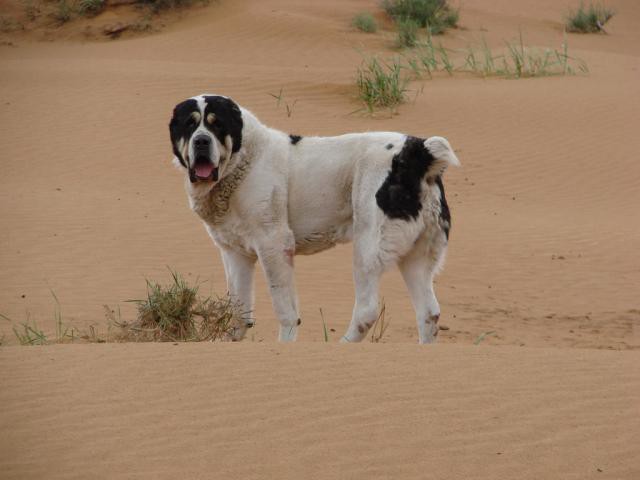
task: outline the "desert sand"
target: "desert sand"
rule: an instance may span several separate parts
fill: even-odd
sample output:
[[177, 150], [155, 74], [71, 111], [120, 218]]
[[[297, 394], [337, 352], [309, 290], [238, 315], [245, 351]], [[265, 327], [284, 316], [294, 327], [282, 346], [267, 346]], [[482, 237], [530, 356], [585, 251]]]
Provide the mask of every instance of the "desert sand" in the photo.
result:
[[[445, 326], [437, 345], [419, 349], [412, 307], [399, 273], [391, 270], [384, 278], [382, 289], [389, 326], [381, 344], [335, 345], [350, 320], [353, 297], [349, 244], [311, 257], [296, 257], [297, 281], [303, 323], [296, 346], [275, 343], [277, 327], [261, 272], [256, 275], [256, 326], [241, 344], [138, 344], [18, 346], [9, 322], [1, 319], [0, 478], [638, 478], [640, 474], [640, 255], [640, 162], [640, 31], [640, 4], [632, 0], [606, 2], [618, 12], [607, 25], [608, 35], [567, 35], [570, 53], [588, 63], [589, 75], [514, 80], [443, 75], [410, 84], [410, 100], [393, 115], [360, 113], [353, 80], [364, 53], [392, 57], [394, 34], [389, 24], [372, 36], [354, 30], [349, 23], [356, 12], [378, 10], [377, 1], [222, 0], [184, 11], [156, 33], [94, 42], [66, 33], [55, 41], [43, 42], [27, 35], [8, 35], [0, 47], [0, 137], [2, 145], [0, 193], [0, 313], [19, 323], [29, 317], [50, 334], [54, 329], [55, 291], [64, 320], [80, 329], [107, 328], [102, 305], [119, 306], [125, 319], [136, 312], [127, 300], [145, 296], [145, 278], [168, 282], [168, 265], [208, 292], [225, 293], [222, 260], [196, 216], [189, 211], [180, 173], [173, 166], [167, 126], [174, 104], [202, 91], [229, 95], [269, 125], [298, 135], [331, 135], [354, 131], [395, 130], [420, 136], [439, 135], [449, 138], [463, 165], [444, 176], [453, 222], [447, 262], [435, 285]], [[484, 37], [495, 49], [522, 33], [528, 45], [558, 48], [563, 40], [562, 18], [574, 1], [466, 0], [461, 6], [460, 28], [439, 37], [448, 48], [461, 48]], [[330, 330], [330, 345], [324, 342], [320, 308]], [[491, 331], [478, 346], [473, 340]]]

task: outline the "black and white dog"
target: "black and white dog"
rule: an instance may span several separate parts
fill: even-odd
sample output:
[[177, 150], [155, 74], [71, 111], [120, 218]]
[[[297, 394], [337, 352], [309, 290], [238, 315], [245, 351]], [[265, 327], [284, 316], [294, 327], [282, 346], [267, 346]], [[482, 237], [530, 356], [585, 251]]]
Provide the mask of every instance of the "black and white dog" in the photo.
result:
[[[411, 296], [416, 314], [420, 343], [432, 343], [438, 333], [439, 306], [433, 291], [433, 278], [443, 263], [451, 221], [441, 176], [448, 165], [458, 165], [459, 161], [446, 139], [439, 137], [423, 139], [392, 132], [355, 133], [332, 137], [299, 137], [266, 127], [250, 112], [224, 96], [203, 94], [179, 103], [175, 108], [169, 126], [175, 161], [186, 173], [185, 184], [191, 208], [203, 220], [205, 227], [222, 254], [229, 294], [240, 302], [246, 312], [253, 308], [253, 279], [255, 263], [259, 260], [266, 275], [276, 316], [280, 323], [279, 340], [294, 341], [300, 324], [293, 271], [293, 256], [313, 254], [353, 239], [354, 245], [353, 265], [356, 296], [352, 319], [342, 341], [355, 342], [362, 340], [377, 318], [379, 277], [387, 267], [398, 264]], [[240, 340], [252, 323], [248, 320], [235, 331], [234, 339]]]

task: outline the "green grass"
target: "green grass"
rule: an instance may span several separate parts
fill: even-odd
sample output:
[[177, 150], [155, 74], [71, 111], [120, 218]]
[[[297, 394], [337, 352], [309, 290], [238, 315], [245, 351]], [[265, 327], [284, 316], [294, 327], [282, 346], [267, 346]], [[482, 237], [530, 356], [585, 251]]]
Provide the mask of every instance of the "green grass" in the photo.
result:
[[569, 75], [589, 72], [586, 63], [579, 59], [571, 57], [568, 52], [568, 47], [566, 39], [559, 49], [540, 48], [531, 48], [526, 46], [521, 32], [517, 40], [505, 42], [505, 48], [499, 53], [494, 53], [483, 38], [481, 43], [474, 45], [469, 45], [465, 51], [458, 51], [445, 48], [441, 43], [435, 44], [431, 36], [427, 37], [426, 41], [418, 45], [411, 55], [406, 58], [408, 70], [412, 71], [417, 79], [427, 75], [430, 79], [434, 72], [445, 72], [451, 75], [455, 73], [468, 73], [484, 77], [495, 76], [514, 79], [546, 76]]
[[615, 12], [601, 4], [590, 3], [588, 7], [582, 2], [577, 10], [570, 11], [566, 19], [566, 28], [568, 32], [585, 33], [593, 33], [604, 32], [604, 26], [608, 20], [610, 20]]
[[475, 344], [473, 345], [478, 345], [487, 337], [496, 333], [495, 331], [486, 331], [488, 332], [484, 332], [477, 337], [473, 343]]
[[418, 23], [414, 20], [410, 18], [400, 18], [397, 22], [397, 45], [402, 48], [412, 48], [417, 44], [418, 36]]
[[54, 291], [50, 290], [55, 302], [54, 309], [55, 339], [50, 339], [44, 331], [38, 327], [35, 319], [31, 319], [31, 314], [27, 311], [25, 321], [17, 323], [5, 315], [0, 314], [0, 318], [3, 318], [11, 323], [13, 332], [16, 338], [21, 345], [46, 345], [52, 343], [64, 343], [69, 341], [74, 342], [78, 337], [77, 330], [73, 327], [64, 322], [59, 301]]
[[363, 32], [368, 33], [374, 33], [377, 31], [378, 27], [377, 23], [373, 15], [367, 12], [363, 12], [356, 15], [352, 20], [352, 26], [353, 26]]
[[388, 108], [393, 111], [397, 106], [406, 100], [406, 87], [409, 79], [403, 74], [403, 68], [398, 59], [393, 59], [390, 64], [379, 60], [376, 57], [364, 58], [362, 65], [358, 68], [356, 82], [358, 90], [358, 98], [366, 105], [368, 110], [371, 112], [378, 108]]
[[448, 5], [446, 0], [384, 0], [381, 5], [387, 13], [397, 21], [404, 19], [410, 19], [416, 22], [420, 28], [426, 28], [431, 34], [441, 34], [448, 28], [456, 27], [459, 19], [459, 12]]

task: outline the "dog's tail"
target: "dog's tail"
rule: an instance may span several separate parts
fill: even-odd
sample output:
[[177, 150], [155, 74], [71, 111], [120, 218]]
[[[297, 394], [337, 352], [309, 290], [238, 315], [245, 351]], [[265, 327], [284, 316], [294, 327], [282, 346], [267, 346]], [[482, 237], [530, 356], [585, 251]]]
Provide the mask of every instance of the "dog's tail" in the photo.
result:
[[428, 177], [434, 177], [442, 175], [449, 165], [458, 166], [461, 164], [449, 143], [445, 138], [437, 136], [433, 136], [424, 141], [424, 145], [431, 155], [434, 160], [430, 165], [426, 175]]

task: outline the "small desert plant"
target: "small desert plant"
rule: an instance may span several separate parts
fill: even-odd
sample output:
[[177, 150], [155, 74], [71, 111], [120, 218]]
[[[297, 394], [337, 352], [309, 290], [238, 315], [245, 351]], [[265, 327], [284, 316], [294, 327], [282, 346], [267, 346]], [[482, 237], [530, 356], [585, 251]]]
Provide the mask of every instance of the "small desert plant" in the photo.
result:
[[79, 0], [78, 5], [78, 12], [82, 15], [89, 16], [96, 15], [104, 9], [105, 5], [105, 0]]
[[426, 28], [430, 33], [435, 34], [443, 33], [446, 28], [456, 27], [459, 17], [458, 11], [452, 8], [448, 5], [446, 0], [384, 0], [382, 3], [384, 10], [392, 17], [398, 21], [402, 19], [411, 19], [417, 23], [419, 27]]
[[45, 345], [48, 343], [48, 339], [46, 335], [36, 324], [35, 320], [31, 320], [29, 312], [27, 312], [27, 317], [26, 321], [21, 323], [17, 327], [10, 318], [0, 313], [0, 317], [12, 323], [12, 329], [18, 341], [22, 345]]
[[495, 331], [488, 331], [480, 334], [474, 341], [474, 345], [478, 345], [487, 337], [496, 333]]
[[397, 42], [398, 46], [400, 47], [413, 48], [417, 43], [418, 25], [416, 21], [410, 18], [400, 18], [397, 22], [398, 33]]
[[65, 0], [59, 0], [53, 13], [53, 18], [61, 24], [68, 22], [72, 18], [73, 14], [73, 9], [71, 5]]
[[38, 4], [33, 0], [26, 0], [24, 4], [24, 12], [26, 16], [29, 21], [33, 21], [37, 18], [40, 13], [40, 9]]
[[359, 99], [365, 103], [370, 113], [376, 108], [389, 108], [393, 110], [397, 105], [405, 101], [405, 95], [408, 79], [402, 74], [403, 68], [398, 60], [394, 59], [390, 65], [374, 57], [363, 60], [363, 65], [358, 69], [356, 83], [357, 83]]
[[279, 107], [284, 100], [285, 110], [286, 108], [287, 117], [291, 117], [293, 113], [294, 108], [298, 100], [296, 99], [292, 101], [294, 102], [290, 103], [284, 99], [283, 92], [283, 88], [281, 88], [278, 95], [272, 93], [268, 93], [268, 95], [276, 99], [276, 106]]
[[367, 12], [363, 12], [355, 16], [352, 21], [352, 26], [364, 32], [369, 33], [375, 33], [378, 27], [375, 18], [371, 14]]
[[559, 75], [570, 75], [589, 72], [587, 66], [582, 60], [569, 56], [566, 39], [562, 44], [560, 49], [538, 49], [526, 47], [521, 32], [518, 40], [506, 42], [504, 52], [494, 55], [484, 39], [480, 44], [467, 47], [464, 58], [464, 63], [460, 64], [458, 52], [446, 48], [441, 44], [434, 44], [430, 35], [412, 52], [413, 56], [406, 58], [409, 69], [419, 78], [425, 73], [431, 78], [433, 72], [444, 71], [451, 75], [455, 72], [463, 72], [481, 76], [499, 76], [509, 78], [522, 78]]
[[26, 320], [17, 325], [14, 321], [5, 315], [0, 314], [0, 317], [12, 323], [12, 329], [18, 341], [22, 345], [46, 345], [52, 343], [64, 343], [68, 341], [74, 342], [78, 336], [75, 328], [69, 325], [64, 322], [59, 301], [54, 291], [50, 290], [55, 302], [54, 310], [55, 330], [55, 339], [51, 340], [43, 330], [39, 328], [35, 320], [31, 319], [30, 312], [26, 311]]
[[211, 341], [225, 338], [238, 326], [248, 312], [241, 312], [237, 303], [228, 298], [198, 298], [198, 286], [189, 286], [180, 275], [172, 271], [172, 284], [165, 286], [147, 280], [147, 298], [143, 300], [134, 300], [138, 305], [138, 319], [131, 323], [120, 321], [114, 322], [119, 331], [117, 340], [150, 341]]
[[591, 33], [604, 32], [604, 24], [615, 14], [612, 10], [605, 7], [601, 4], [595, 4], [591, 3], [587, 8], [582, 2], [576, 11], [570, 11], [566, 20], [566, 28], [568, 32], [587, 33]]
[[24, 28], [22, 24], [12, 17], [2, 15], [4, 16], [0, 16], [0, 32], [6, 33], [7, 32], [13, 32], [18, 30], [22, 30]]

